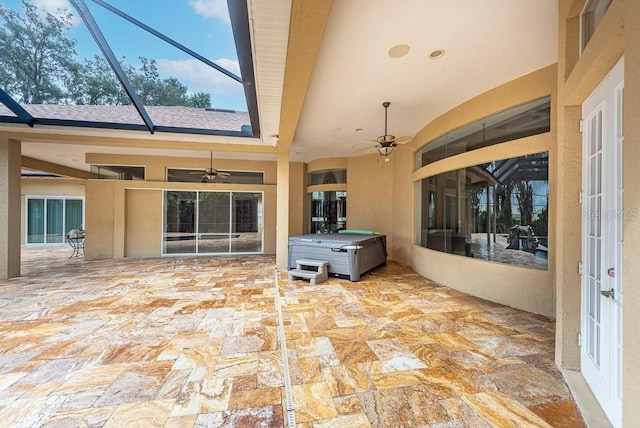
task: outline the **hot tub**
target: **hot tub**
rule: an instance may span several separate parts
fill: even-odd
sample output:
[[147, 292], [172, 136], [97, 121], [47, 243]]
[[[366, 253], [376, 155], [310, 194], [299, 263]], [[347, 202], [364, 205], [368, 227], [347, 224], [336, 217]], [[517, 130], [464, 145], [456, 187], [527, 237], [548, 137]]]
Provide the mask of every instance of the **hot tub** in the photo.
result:
[[359, 281], [362, 274], [386, 263], [386, 235], [336, 234], [309, 234], [289, 237], [288, 265], [290, 270], [296, 268], [296, 260], [303, 259], [309, 259], [329, 262], [328, 271], [329, 275], [347, 277], [352, 281]]

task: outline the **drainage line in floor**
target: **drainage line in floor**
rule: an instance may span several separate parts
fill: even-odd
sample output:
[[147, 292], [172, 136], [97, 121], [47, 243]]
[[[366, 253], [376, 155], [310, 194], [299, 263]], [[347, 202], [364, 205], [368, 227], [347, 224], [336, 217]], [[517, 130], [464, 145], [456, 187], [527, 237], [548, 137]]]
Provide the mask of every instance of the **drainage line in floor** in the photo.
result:
[[288, 426], [295, 428], [296, 424], [295, 411], [292, 393], [290, 371], [289, 372], [288, 356], [282, 311], [282, 307], [279, 288], [278, 273], [276, 269], [275, 274], [275, 303], [278, 316], [278, 334], [281, 345], [283, 371], [285, 394], [285, 409], [287, 414]]

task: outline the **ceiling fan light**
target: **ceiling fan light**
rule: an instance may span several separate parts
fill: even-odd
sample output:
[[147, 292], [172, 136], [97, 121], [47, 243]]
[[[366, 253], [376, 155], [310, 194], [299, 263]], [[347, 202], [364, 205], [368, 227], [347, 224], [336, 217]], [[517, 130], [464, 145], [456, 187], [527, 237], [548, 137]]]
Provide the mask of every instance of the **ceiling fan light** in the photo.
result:
[[396, 146], [394, 145], [387, 145], [385, 146], [378, 146], [378, 148], [377, 149], [380, 154], [381, 155], [385, 157], [389, 156], [394, 150]]

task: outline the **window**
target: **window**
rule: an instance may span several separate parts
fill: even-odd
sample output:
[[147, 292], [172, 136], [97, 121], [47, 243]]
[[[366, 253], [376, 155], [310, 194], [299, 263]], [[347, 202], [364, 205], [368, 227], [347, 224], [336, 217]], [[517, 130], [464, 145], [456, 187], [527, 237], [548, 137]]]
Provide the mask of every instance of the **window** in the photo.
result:
[[241, 253], [263, 253], [263, 196], [260, 192], [166, 191], [164, 195], [164, 217], [163, 254], [218, 254]]
[[488, 117], [455, 130], [427, 144], [415, 153], [415, 167], [418, 169], [433, 162], [473, 150], [550, 131], [550, 96], [508, 110]]
[[581, 52], [585, 49], [600, 22], [611, 4], [611, 0], [588, 0], [586, 3], [581, 16]]
[[90, 165], [90, 179], [126, 180], [145, 180], [145, 168], [136, 166], [121, 166], [99, 165]]
[[346, 174], [346, 169], [328, 169], [326, 170], [322, 170], [316, 171], [309, 173], [309, 185], [334, 184], [347, 183]]
[[[219, 172], [227, 172], [231, 174], [229, 177], [224, 178], [216, 176], [215, 183], [241, 184], [264, 184], [264, 172], [248, 171], [231, 171], [218, 169]], [[182, 182], [199, 183], [204, 182], [202, 178], [204, 173], [204, 169], [185, 169], [167, 168], [167, 182]]]
[[548, 227], [548, 152], [501, 160], [447, 172], [418, 181], [420, 196], [420, 245], [430, 249], [459, 255], [538, 269], [547, 269]]
[[328, 191], [326, 192], [313, 192], [310, 194], [311, 198], [311, 218], [310, 233], [335, 233], [346, 228], [346, 202], [347, 192], [343, 191]]
[[84, 201], [80, 198], [46, 197], [38, 197], [26, 196], [26, 237], [25, 242], [28, 244], [47, 244], [64, 243], [66, 234], [70, 229], [83, 229], [84, 221]]

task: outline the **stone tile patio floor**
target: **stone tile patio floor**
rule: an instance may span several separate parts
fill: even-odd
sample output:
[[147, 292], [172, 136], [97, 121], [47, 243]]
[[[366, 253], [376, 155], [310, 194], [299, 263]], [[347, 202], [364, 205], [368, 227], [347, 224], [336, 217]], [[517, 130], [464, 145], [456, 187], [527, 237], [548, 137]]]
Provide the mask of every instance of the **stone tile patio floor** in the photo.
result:
[[[0, 424], [4, 427], [259, 427], [288, 426], [290, 412], [299, 427], [490, 427], [495, 426], [584, 427], [583, 420], [554, 362], [554, 320], [471, 297], [425, 279], [407, 267], [392, 261], [355, 282], [334, 278], [315, 287], [304, 281], [288, 282], [286, 272], [276, 270], [273, 256], [217, 257], [182, 257], [89, 261], [79, 258], [68, 260], [70, 247], [23, 248], [23, 277], [0, 282]], [[291, 401], [286, 398], [276, 294], [281, 297]], [[290, 401], [294, 411], [286, 412]]]

